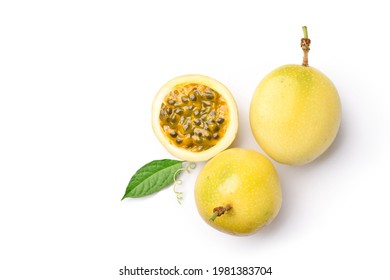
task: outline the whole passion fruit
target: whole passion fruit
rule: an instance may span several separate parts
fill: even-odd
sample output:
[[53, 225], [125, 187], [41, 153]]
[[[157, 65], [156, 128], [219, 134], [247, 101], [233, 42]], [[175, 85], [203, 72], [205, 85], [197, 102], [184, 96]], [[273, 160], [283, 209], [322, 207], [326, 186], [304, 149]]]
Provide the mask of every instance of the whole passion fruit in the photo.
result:
[[257, 142], [261, 147], [271, 158], [280, 163], [292, 165], [304, 165], [316, 159], [328, 149], [335, 139], [341, 123], [341, 104], [339, 95], [335, 86], [329, 78], [317, 69], [308, 65], [308, 55], [310, 43], [307, 33], [307, 28], [303, 26], [304, 36], [301, 40], [301, 45], [304, 55], [302, 65], [286, 64], [272, 71], [259, 83], [253, 95], [250, 110], [250, 123], [253, 134]]
[[175, 157], [187, 161], [197, 162], [208, 160], [230, 146], [236, 136], [238, 128], [238, 112], [235, 100], [228, 88], [215, 79], [202, 75], [183, 75], [175, 78], [167, 82], [158, 92], [154, 99], [152, 109], [152, 126], [155, 134], [163, 146]]
[[199, 174], [195, 186], [195, 199], [197, 208], [200, 215], [210, 226], [220, 231], [234, 235], [249, 235], [256, 232], [271, 222], [277, 215], [282, 203], [282, 192], [280, 183], [277, 172], [270, 160], [266, 157], [256, 151], [240, 148], [231, 148], [222, 152], [206, 163], [206, 164]]

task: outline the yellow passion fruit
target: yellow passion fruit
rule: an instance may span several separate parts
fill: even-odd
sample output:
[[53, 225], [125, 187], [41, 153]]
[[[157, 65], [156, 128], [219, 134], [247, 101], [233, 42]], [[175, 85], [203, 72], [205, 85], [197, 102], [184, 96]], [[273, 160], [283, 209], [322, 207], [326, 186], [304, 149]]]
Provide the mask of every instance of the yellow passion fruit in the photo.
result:
[[152, 115], [152, 125], [154, 133], [165, 148], [174, 156], [180, 159], [194, 162], [207, 160], [229, 147], [235, 138], [237, 133], [238, 125], [238, 113], [236, 103], [231, 93], [224, 85], [212, 78], [201, 75], [185, 75], [173, 79], [166, 83], [158, 92], [153, 102]]
[[277, 172], [271, 161], [263, 155], [253, 150], [241, 148], [231, 148], [222, 152], [206, 163], [200, 172], [196, 181], [194, 194], [197, 208], [200, 215], [207, 224], [220, 231], [234, 235], [248, 235], [253, 234], [272, 222], [279, 212], [282, 202], [282, 190]]

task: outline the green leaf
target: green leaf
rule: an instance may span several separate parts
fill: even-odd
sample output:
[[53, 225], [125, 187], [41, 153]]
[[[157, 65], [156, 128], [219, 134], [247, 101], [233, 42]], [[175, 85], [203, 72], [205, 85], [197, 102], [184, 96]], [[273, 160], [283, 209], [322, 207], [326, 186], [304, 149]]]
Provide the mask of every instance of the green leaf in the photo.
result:
[[146, 196], [159, 191], [165, 187], [173, 183], [175, 175], [178, 175], [181, 171], [183, 161], [164, 159], [162, 160], [155, 160], [148, 163], [139, 169], [132, 177], [127, 187], [124, 195], [122, 199], [129, 197], [136, 198]]

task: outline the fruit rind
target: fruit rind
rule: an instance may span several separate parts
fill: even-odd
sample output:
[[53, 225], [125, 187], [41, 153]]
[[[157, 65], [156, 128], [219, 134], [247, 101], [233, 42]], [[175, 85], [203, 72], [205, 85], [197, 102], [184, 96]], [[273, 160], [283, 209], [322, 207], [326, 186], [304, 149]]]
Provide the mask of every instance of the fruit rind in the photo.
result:
[[[253, 150], [238, 148], [230, 148], [217, 155], [206, 164], [199, 174], [195, 186], [195, 200], [198, 211], [203, 220], [211, 226], [220, 231], [234, 235], [248, 235], [253, 234], [265, 226], [272, 222], [277, 215], [281, 207], [282, 201], [282, 193], [278, 175], [271, 161], [263, 155]], [[211, 222], [210, 218], [213, 214], [215, 207], [221, 206], [225, 207], [229, 205], [231, 207], [228, 211]]]
[[335, 139], [339, 129], [341, 120], [341, 105], [339, 96], [336, 88], [329, 78], [315, 68], [307, 66], [288, 64], [280, 67], [272, 71], [260, 82], [255, 91], [251, 102], [250, 113], [250, 123], [253, 134], [260, 147], [273, 159], [278, 162], [291, 165], [302, 165], [310, 162], [317, 158], [326, 151]]
[[[218, 81], [210, 77], [198, 74], [191, 74], [177, 77], [169, 81], [164, 85], [161, 88], [156, 95], [153, 101], [152, 112], [152, 127], [155, 134], [163, 146], [175, 157], [187, 161], [196, 162], [208, 160], [231, 145], [237, 135], [238, 127], [238, 112], [235, 100], [228, 88]], [[160, 124], [159, 116], [161, 107], [165, 97], [172, 89], [178, 86], [189, 84], [199, 84], [204, 85], [212, 89], [222, 95], [228, 105], [229, 114], [230, 118], [230, 122], [223, 137], [222, 136], [216, 145], [206, 150], [198, 152], [190, 151], [176, 146], [167, 141], [166, 136], [162, 130]]]

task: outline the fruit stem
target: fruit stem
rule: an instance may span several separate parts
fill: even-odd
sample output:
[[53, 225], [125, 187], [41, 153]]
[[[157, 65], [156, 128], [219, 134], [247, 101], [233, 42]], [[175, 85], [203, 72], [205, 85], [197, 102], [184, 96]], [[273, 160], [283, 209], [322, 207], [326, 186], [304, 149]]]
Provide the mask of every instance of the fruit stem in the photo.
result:
[[307, 26], [303, 26], [302, 29], [304, 34], [304, 38], [307, 39], [308, 39], [308, 33]]
[[215, 218], [217, 217], [219, 212], [218, 211], [214, 211], [212, 216], [209, 220], [212, 222], [214, 222]]
[[308, 27], [304, 26], [302, 28], [304, 36], [305, 37], [301, 38], [301, 47], [303, 51], [304, 55], [303, 57], [303, 61], [302, 65], [304, 66], [308, 66], [308, 52], [309, 54], [311, 40], [308, 37], [308, 33], [307, 28]]
[[215, 218], [222, 215], [226, 212], [232, 208], [228, 203], [224, 208], [223, 206], [215, 207], [213, 210], [213, 214], [210, 218], [209, 221], [214, 222]]

